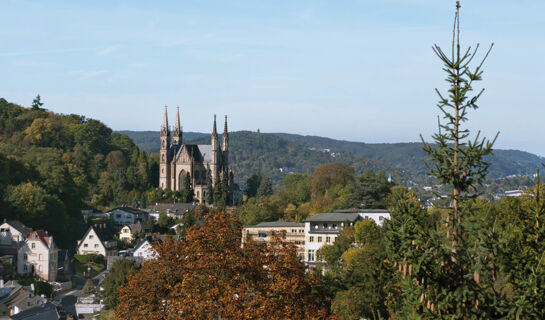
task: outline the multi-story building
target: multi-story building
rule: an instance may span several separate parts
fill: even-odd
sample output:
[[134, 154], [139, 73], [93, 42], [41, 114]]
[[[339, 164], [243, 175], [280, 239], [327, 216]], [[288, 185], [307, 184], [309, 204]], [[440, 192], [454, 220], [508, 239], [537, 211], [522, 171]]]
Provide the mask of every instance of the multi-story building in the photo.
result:
[[348, 209], [344, 210], [337, 210], [333, 212], [338, 213], [358, 213], [364, 220], [367, 219], [373, 220], [378, 226], [382, 226], [385, 220], [390, 220], [391, 218], [390, 213], [388, 210], [382, 209]]
[[305, 248], [305, 224], [303, 223], [278, 221], [274, 222], [265, 222], [252, 226], [243, 226], [242, 245], [250, 239], [259, 243], [268, 243], [272, 241], [275, 235], [281, 236], [285, 241], [292, 242], [296, 247], [298, 255], [303, 259]]
[[55, 281], [57, 274], [58, 250], [53, 240], [53, 237], [48, 235], [46, 231], [40, 230], [31, 232], [19, 248], [17, 262], [17, 270], [19, 274], [33, 273], [38, 277], [48, 281]]
[[316, 255], [319, 249], [325, 245], [329, 245], [333, 244], [339, 235], [341, 230], [346, 226], [350, 226], [354, 225], [356, 221], [363, 219], [358, 213], [347, 213], [335, 212], [333, 213], [318, 213], [311, 216], [305, 221], [305, 257], [304, 262], [310, 267], [314, 267], [317, 261]]

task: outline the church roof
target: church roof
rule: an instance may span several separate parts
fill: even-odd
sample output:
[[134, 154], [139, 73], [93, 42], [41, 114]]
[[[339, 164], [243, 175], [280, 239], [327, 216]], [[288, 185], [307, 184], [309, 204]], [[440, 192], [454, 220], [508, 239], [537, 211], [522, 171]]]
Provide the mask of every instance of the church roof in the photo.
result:
[[205, 162], [206, 161], [211, 161], [212, 159], [212, 145], [197, 145], [202, 156]]
[[212, 161], [212, 146], [210, 145], [202, 145], [184, 144], [177, 152], [176, 159], [178, 159], [183, 149], [186, 149], [188, 153], [193, 155], [194, 159], [194, 161], [204, 162], [208, 161]]

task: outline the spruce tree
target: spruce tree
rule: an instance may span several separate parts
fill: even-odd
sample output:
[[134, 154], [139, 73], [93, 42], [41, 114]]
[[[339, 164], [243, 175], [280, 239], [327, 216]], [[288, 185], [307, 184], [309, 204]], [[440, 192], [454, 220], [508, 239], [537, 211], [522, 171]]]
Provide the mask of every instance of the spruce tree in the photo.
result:
[[214, 203], [214, 189], [212, 179], [211, 171], [209, 166], [208, 165], [206, 172], [206, 180], [207, 186], [206, 203], [210, 205]]
[[43, 105], [42, 101], [41, 103], [41, 98], [39, 94], [34, 99], [32, 103], [32, 110], [41, 110], [41, 108]]
[[[494, 230], [481, 229], [478, 237], [474, 236], [476, 222], [470, 200], [476, 197], [475, 187], [484, 181], [489, 166], [484, 157], [492, 154], [492, 148], [495, 138], [491, 141], [480, 137], [480, 132], [471, 140], [469, 130], [463, 126], [468, 119], [469, 112], [478, 108], [477, 102], [484, 89], [472, 95], [474, 83], [482, 79], [482, 67], [492, 48], [492, 44], [480, 62], [474, 68], [471, 64], [477, 54], [479, 45], [473, 50], [469, 48], [462, 51], [460, 44], [460, 4], [457, 0], [454, 22], [451, 52], [447, 54], [437, 45], [432, 46], [434, 51], [443, 64], [443, 69], [447, 74], [446, 80], [449, 84], [448, 94], [443, 94], [436, 89], [439, 99], [437, 106], [442, 113], [438, 133], [433, 135], [433, 144], [426, 143], [422, 137], [424, 148], [428, 155], [426, 163], [429, 173], [437, 178], [442, 184], [449, 185], [452, 189], [450, 207], [444, 209], [444, 220], [435, 227], [427, 230], [418, 225], [415, 237], [405, 237], [403, 245], [411, 248], [400, 262], [403, 281], [402, 290], [404, 299], [402, 317], [421, 319], [486, 319], [502, 317], [506, 311], [503, 297], [493, 287], [496, 271], [494, 252], [497, 242]], [[408, 230], [401, 228], [400, 233]]]
[[182, 195], [182, 200], [184, 203], [188, 203], [193, 202], [194, 196], [194, 191], [192, 187], [190, 174], [188, 172], [185, 177], [184, 176]]

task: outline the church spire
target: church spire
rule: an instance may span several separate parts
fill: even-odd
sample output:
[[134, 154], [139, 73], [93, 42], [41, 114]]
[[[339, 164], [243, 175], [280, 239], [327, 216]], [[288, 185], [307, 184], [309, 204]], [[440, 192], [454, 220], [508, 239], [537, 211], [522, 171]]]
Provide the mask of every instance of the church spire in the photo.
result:
[[224, 131], [223, 134], [222, 139], [223, 137], [222, 149], [223, 151], [227, 151], [228, 149], [228, 141], [229, 139], [228, 134], [228, 130], [227, 115], [225, 115]]
[[175, 123], [173, 135], [173, 144], [176, 145], [181, 145], [182, 143], [182, 129], [180, 123], [180, 117], [179, 110], [179, 106], [177, 106], [177, 109]]
[[161, 131], [167, 132], [169, 131], [168, 124], [167, 105], [165, 105], [165, 109], [164, 114], [163, 121], [161, 129], [162, 129]]
[[214, 115], [213, 129], [212, 134], [214, 137], [215, 135], [217, 139], [217, 130], [216, 119], [216, 115]]

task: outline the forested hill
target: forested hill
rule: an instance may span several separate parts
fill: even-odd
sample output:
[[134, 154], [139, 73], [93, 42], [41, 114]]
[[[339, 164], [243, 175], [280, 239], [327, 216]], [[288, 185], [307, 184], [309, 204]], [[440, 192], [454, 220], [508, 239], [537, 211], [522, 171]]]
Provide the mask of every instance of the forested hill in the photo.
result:
[[[403, 178], [412, 177], [417, 180], [422, 180], [426, 175], [426, 169], [423, 160], [425, 156], [421, 143], [368, 143], [344, 141], [321, 137], [281, 133], [260, 133], [245, 131], [230, 133], [231, 153], [234, 158], [237, 175], [237, 180], [242, 181], [250, 174], [260, 171], [271, 176], [277, 182], [285, 173], [280, 172], [279, 168], [287, 168], [302, 172], [310, 172], [315, 166], [325, 163], [335, 161], [344, 162], [356, 167], [357, 172], [368, 169], [382, 171], [388, 174], [397, 171]], [[533, 154], [517, 150], [502, 150], [496, 149], [494, 157], [490, 157], [491, 165], [489, 172], [489, 178], [498, 178], [514, 175], [532, 175], [545, 159]], [[159, 152], [159, 132], [146, 132], [122, 131], [133, 139], [136, 144], [144, 150], [155, 153]], [[197, 133], [184, 133], [187, 142], [191, 142], [192, 137], [200, 136], [200, 143], [209, 140], [209, 134]]]
[[59, 115], [41, 108], [39, 100], [33, 108], [24, 108], [0, 98], [0, 218], [17, 219], [31, 228], [48, 230], [54, 237], [56, 244], [63, 248], [72, 247], [85, 231], [81, 210], [89, 206], [107, 206], [140, 201], [143, 193], [157, 184], [158, 169], [157, 158], [139, 150], [128, 136], [116, 133], [99, 121], [76, 115]]

